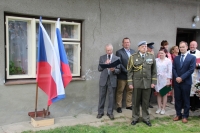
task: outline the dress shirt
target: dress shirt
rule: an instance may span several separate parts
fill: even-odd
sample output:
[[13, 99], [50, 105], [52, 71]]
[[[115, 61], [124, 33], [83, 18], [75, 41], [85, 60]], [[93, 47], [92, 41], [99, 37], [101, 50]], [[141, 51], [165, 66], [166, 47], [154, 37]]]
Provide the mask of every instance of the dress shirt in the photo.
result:
[[146, 53], [142, 54], [143, 53], [139, 52], [142, 58], [142, 55], [144, 55], [144, 58]]
[[113, 54], [110, 54], [110, 59], [109, 58], [107, 53], [107, 59], [111, 60], [112, 60], [112, 58]]
[[130, 49], [125, 49], [124, 47], [124, 49], [126, 52], [129, 58], [131, 56]]
[[[111, 61], [113, 54], [110, 54], [110, 59], [109, 58], [107, 53], [107, 59], [108, 59]], [[108, 75], [110, 75], [110, 69], [108, 69]]]
[[187, 52], [184, 54], [181, 53], [181, 56], [180, 61], [182, 57], [182, 55], [184, 55], [183, 59], [183, 63], [188, 53]]

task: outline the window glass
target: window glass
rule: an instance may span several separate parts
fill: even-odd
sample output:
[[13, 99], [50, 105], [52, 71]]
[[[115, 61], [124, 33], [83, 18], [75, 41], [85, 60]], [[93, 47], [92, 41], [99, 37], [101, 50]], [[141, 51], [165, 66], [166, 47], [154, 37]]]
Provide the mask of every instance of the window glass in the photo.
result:
[[[36, 62], [37, 62], [38, 50], [38, 42], [39, 28], [39, 23], [36, 23]], [[52, 34], [51, 31], [52, 31], [51, 28], [51, 24], [45, 23], [43, 23], [43, 25], [45, 29], [46, 30], [48, 35], [49, 35], [50, 39], [52, 39], [51, 34]], [[37, 66], [37, 65], [36, 63], [36, 68]]]
[[9, 74], [12, 75], [16, 75], [27, 74], [28, 72], [28, 52], [27, 35], [27, 22], [11, 20], [8, 22], [9, 34], [8, 32], [10, 46], [9, 47]]
[[68, 41], [66, 40], [71, 40], [80, 41], [80, 24], [76, 23], [62, 22], [61, 25], [61, 33], [62, 39]]
[[69, 63], [70, 69], [72, 73], [73, 74], [77, 75], [79, 72], [79, 68], [80, 64], [79, 63], [79, 58], [78, 60], [79, 56], [79, 52], [80, 54], [79, 49], [79, 44], [71, 43], [72, 44], [68, 43], [68, 44], [65, 43], [64, 45], [66, 53], [67, 53], [67, 55]]

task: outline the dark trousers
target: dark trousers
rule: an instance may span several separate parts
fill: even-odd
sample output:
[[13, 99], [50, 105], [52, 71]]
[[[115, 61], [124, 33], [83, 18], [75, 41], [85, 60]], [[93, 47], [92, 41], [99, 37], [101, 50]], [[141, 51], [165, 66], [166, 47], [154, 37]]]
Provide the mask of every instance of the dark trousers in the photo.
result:
[[[191, 85], [181, 84], [174, 84], [174, 88], [175, 102], [176, 115], [181, 117], [182, 116], [184, 118], [188, 118], [189, 114], [190, 104], [190, 97]], [[183, 114], [181, 114], [182, 107], [184, 110]]]
[[[149, 111], [148, 113], [149, 103], [149, 99], [151, 91], [150, 87], [149, 89], [134, 88], [132, 98], [133, 109], [132, 112], [133, 121], [137, 121], [139, 119], [140, 113], [140, 105], [143, 107], [142, 108], [142, 116], [144, 121], [148, 121], [150, 120]], [[141, 103], [141, 102], [142, 100], [142, 106]]]
[[154, 89], [152, 87], [151, 90], [149, 101], [149, 105], [151, 100], [152, 94]]
[[199, 107], [199, 96], [198, 98], [195, 94], [193, 97], [190, 97], [190, 105], [192, 110], [194, 110]]
[[107, 82], [105, 86], [100, 86], [99, 89], [99, 101], [98, 110], [98, 114], [104, 114], [104, 107], [107, 93], [108, 90], [108, 98], [109, 100], [107, 112], [109, 114], [113, 114], [113, 109], [114, 101], [115, 91], [116, 87], [112, 87], [111, 85], [109, 75], [107, 81]]

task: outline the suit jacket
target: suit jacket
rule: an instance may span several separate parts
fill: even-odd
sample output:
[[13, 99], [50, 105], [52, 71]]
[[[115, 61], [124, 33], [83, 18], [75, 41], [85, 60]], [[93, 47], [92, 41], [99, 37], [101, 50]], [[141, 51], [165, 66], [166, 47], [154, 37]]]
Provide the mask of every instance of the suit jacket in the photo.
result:
[[179, 84], [184, 84], [191, 85], [192, 83], [192, 73], [193, 73], [196, 66], [196, 57], [192, 55], [188, 54], [186, 55], [188, 56], [186, 56], [184, 61], [182, 67], [180, 65], [180, 61], [181, 55], [175, 57], [173, 64], [172, 70], [173, 74], [174, 85], [178, 84], [178, 82], [176, 82], [176, 78], [179, 77], [183, 78], [182, 79], [182, 82]]
[[[100, 65], [98, 67], [98, 71], [101, 72], [99, 83], [100, 86], [105, 86], [107, 81], [108, 75], [108, 69], [106, 68], [101, 68], [101, 67]], [[118, 75], [121, 71], [120, 68], [120, 64], [117, 66], [116, 66], [114, 71], [112, 71], [114, 72], [110, 71], [110, 79], [111, 85], [112, 87], [116, 87], [117, 85], [117, 73]], [[102, 64], [104, 64], [107, 59], [107, 54], [102, 56], [101, 56], [99, 60], [99, 64]], [[112, 57], [111, 62], [113, 62], [121, 58], [118, 57], [113, 54]]]
[[[124, 48], [121, 49], [117, 51], [116, 52], [116, 56], [120, 57], [121, 65], [120, 64], [121, 68], [121, 73], [117, 75], [117, 78], [123, 80], [127, 80], [127, 66], [129, 58]], [[132, 49], [130, 49], [130, 51], [131, 55], [135, 53], [136, 52]]]

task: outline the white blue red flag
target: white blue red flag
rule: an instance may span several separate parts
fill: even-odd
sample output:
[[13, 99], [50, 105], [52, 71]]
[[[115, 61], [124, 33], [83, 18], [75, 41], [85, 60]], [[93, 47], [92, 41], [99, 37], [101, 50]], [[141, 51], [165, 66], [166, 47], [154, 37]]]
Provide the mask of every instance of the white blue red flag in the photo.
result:
[[[39, 87], [47, 94], [48, 98], [48, 105], [51, 105], [53, 101], [54, 102], [59, 100], [65, 98], [65, 93], [62, 78], [60, 71], [60, 67], [58, 59], [56, 55], [55, 49], [49, 37], [40, 20], [39, 24], [39, 28], [38, 47], [38, 53], [37, 72], [37, 82]], [[58, 92], [62, 92], [63, 93], [58, 93]]]
[[58, 59], [60, 66], [62, 77], [64, 87], [66, 87], [72, 79], [72, 77], [70, 69], [68, 60], [64, 46], [62, 41], [60, 29], [59, 26], [60, 28], [59, 24], [60, 26], [60, 18], [58, 18], [56, 25], [56, 31], [55, 29], [56, 33], [55, 31], [56, 35], [55, 33], [54, 45], [57, 57], [58, 57]]

